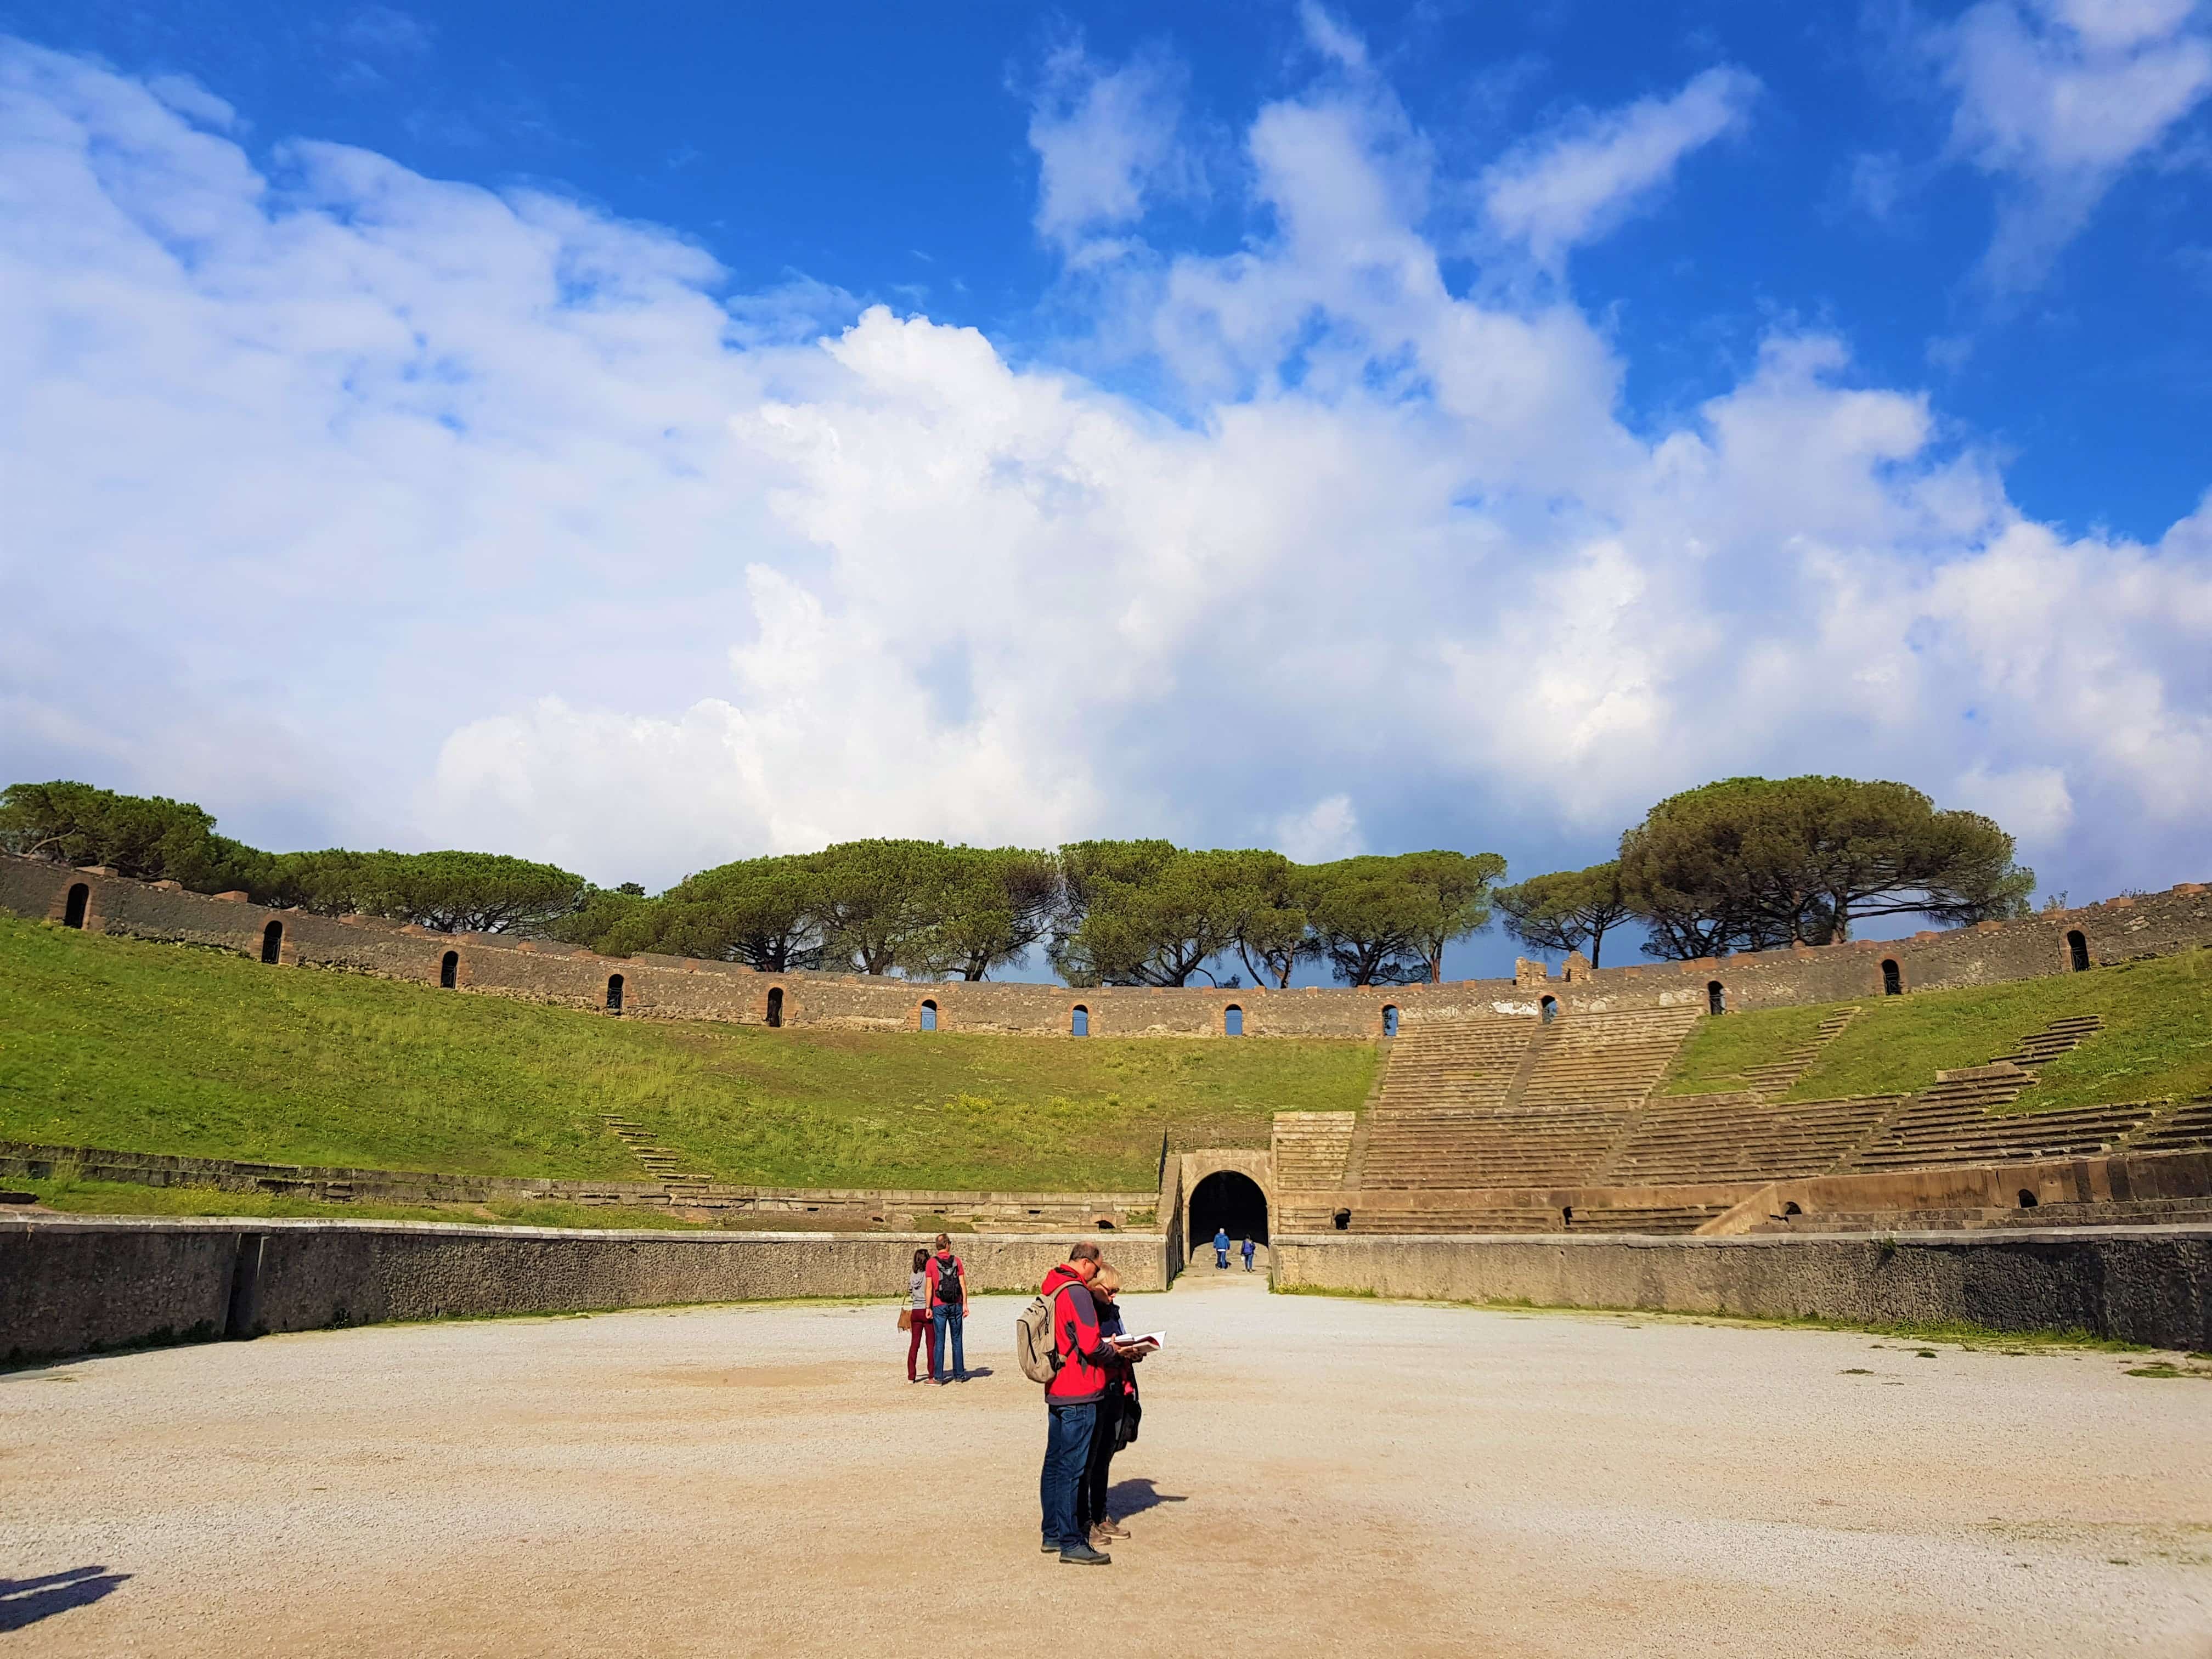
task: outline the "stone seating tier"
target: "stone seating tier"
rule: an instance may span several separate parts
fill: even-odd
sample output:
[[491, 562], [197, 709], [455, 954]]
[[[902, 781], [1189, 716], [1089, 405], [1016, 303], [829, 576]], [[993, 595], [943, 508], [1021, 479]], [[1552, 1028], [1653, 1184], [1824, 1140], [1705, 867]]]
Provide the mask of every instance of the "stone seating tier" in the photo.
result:
[[1377, 1108], [1392, 1109], [1433, 1105], [1498, 1106], [1504, 1104], [1522, 1060], [1540, 1026], [1534, 1018], [1510, 1016], [1426, 1022], [1405, 1027], [1393, 1042]]
[[1630, 1120], [1626, 1109], [1585, 1107], [1548, 1110], [1424, 1109], [1388, 1112], [1378, 1109], [1370, 1125], [1362, 1183], [1363, 1188], [1396, 1189], [1572, 1186], [1595, 1172]]
[[1893, 1095], [1772, 1105], [1748, 1094], [1670, 1097], [1656, 1100], [1641, 1113], [1629, 1139], [1602, 1173], [1610, 1183], [1662, 1184], [1749, 1179], [1770, 1180], [1814, 1176], [1833, 1168], [1905, 1097]]
[[1653, 1092], [1680, 1045], [1701, 1015], [1695, 1008], [1674, 1008], [1561, 1017], [1539, 1031], [1527, 1080], [1514, 1096], [1514, 1103], [1527, 1108], [1628, 1106], [1640, 1104]]
[[2212, 1223], [2212, 1196], [2152, 1200], [2055, 1202], [2025, 1207], [1834, 1212], [1772, 1218], [1749, 1230], [1755, 1233], [1888, 1232], [1978, 1228], [2027, 1228], [2090, 1225], [2156, 1225]]
[[1850, 1172], [1939, 1167], [2091, 1154], [2111, 1150], [2151, 1118], [2155, 1107], [2142, 1103], [2036, 1112], [2002, 1112], [2033, 1079], [2005, 1061], [1943, 1074], [1935, 1085], [1915, 1097], [1845, 1166]]
[[1358, 1117], [1352, 1112], [1279, 1113], [1274, 1116], [1272, 1137], [1272, 1168], [1276, 1186], [1285, 1190], [1327, 1190], [1340, 1187], [1345, 1182]]
[[2183, 1150], [2212, 1143], [2212, 1096], [2182, 1103], [2160, 1121], [2156, 1121], [2131, 1144], [2131, 1150], [2146, 1151]]

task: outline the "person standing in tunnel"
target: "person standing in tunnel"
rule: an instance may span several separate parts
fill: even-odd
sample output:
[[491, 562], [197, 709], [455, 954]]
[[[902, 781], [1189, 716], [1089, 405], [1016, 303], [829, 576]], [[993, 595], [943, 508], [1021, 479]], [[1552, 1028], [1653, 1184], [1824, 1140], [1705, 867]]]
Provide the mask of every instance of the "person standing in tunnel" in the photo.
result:
[[1217, 1255], [1217, 1269], [1225, 1269], [1229, 1265], [1229, 1254], [1231, 1241], [1224, 1224], [1218, 1227], [1212, 1243]]
[[1253, 1240], [1248, 1232], [1243, 1241], [1241, 1249], [1244, 1271], [1249, 1273], [1253, 1271], [1255, 1251], [1255, 1247]]

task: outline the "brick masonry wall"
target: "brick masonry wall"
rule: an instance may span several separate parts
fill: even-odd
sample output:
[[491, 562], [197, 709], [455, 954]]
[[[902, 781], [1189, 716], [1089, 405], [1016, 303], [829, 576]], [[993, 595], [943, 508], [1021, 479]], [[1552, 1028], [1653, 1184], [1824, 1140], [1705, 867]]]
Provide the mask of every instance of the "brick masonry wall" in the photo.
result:
[[783, 1024], [917, 1030], [925, 1000], [935, 1004], [939, 1030], [1068, 1036], [1075, 1007], [1085, 1008], [1093, 1036], [1221, 1036], [1227, 1008], [1241, 1009], [1245, 1035], [1370, 1039], [1382, 1036], [1386, 1006], [1399, 1008], [1402, 1024], [1488, 1013], [1535, 1014], [1547, 997], [1568, 1013], [1707, 1005], [1709, 983], [1719, 981], [1731, 1011], [1882, 995], [1884, 961], [1895, 962], [1905, 993], [2042, 977], [2069, 971], [2073, 933], [2097, 965], [2212, 945], [2212, 892], [2203, 883], [2014, 921], [1916, 934], [1913, 938], [1589, 969], [1574, 964], [1558, 980], [1529, 963], [1516, 978], [1374, 988], [1088, 988], [1001, 981], [921, 983], [894, 978], [812, 973], [767, 975], [738, 965], [653, 955], [614, 959], [568, 945], [474, 934], [447, 935], [365, 918], [330, 919], [0, 854], [0, 908], [29, 917], [62, 921], [73, 884], [88, 889], [88, 928], [152, 940], [219, 946], [258, 959], [270, 921], [281, 925], [279, 962], [438, 986], [445, 957], [453, 956], [457, 989], [586, 1010], [605, 1010], [611, 977], [621, 975], [623, 1016], [766, 1024], [770, 990], [781, 989]]

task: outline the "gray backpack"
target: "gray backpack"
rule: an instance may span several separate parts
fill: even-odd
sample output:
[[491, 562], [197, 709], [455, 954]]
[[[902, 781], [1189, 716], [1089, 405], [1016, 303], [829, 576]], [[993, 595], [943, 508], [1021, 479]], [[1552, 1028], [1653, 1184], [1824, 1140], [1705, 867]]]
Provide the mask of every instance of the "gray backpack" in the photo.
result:
[[1054, 1327], [1058, 1295], [1069, 1286], [1062, 1285], [1049, 1300], [1041, 1292], [1018, 1317], [1016, 1336], [1017, 1358], [1024, 1373], [1033, 1382], [1049, 1385], [1060, 1365]]

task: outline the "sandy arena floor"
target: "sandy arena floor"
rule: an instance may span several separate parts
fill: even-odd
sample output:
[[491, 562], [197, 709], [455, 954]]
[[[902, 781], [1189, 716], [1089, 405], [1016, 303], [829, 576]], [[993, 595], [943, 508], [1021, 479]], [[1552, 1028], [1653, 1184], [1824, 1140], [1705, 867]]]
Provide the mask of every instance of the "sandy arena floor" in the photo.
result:
[[1043, 1412], [1010, 1358], [1015, 1298], [979, 1301], [969, 1356], [993, 1373], [961, 1389], [908, 1388], [889, 1306], [728, 1308], [315, 1334], [98, 1359], [0, 1377], [0, 1624], [8, 1655], [1020, 1654], [1047, 1590], [1091, 1607], [1096, 1652], [1563, 1655], [2212, 1655], [2212, 1385], [2128, 1377], [2123, 1355], [1936, 1351], [1864, 1335], [1267, 1296], [1261, 1280], [1206, 1267], [1168, 1296], [1131, 1298], [1132, 1328], [1168, 1328], [1171, 1351], [1150, 1363], [1144, 1436], [1115, 1465], [1132, 1533], [1110, 1569], [1079, 1571], [1039, 1554], [1036, 1486]]

